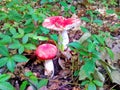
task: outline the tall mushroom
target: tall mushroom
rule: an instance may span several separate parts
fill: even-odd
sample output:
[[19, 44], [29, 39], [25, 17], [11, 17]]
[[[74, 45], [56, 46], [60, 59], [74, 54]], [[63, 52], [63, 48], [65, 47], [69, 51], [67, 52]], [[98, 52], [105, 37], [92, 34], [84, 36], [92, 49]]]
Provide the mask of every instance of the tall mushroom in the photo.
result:
[[53, 77], [54, 73], [54, 67], [52, 59], [56, 56], [57, 52], [57, 47], [56, 46], [52, 44], [46, 43], [47, 44], [42, 44], [38, 46], [35, 52], [35, 53], [39, 60], [43, 60], [46, 62], [44, 63], [45, 69], [45, 75], [47, 75]]
[[63, 50], [67, 49], [67, 44], [69, 43], [69, 39], [68, 35], [67, 30], [69, 30], [74, 27], [78, 26], [80, 24], [80, 20], [76, 18], [65, 18], [61, 16], [51, 16], [53, 17], [49, 17], [45, 19], [42, 25], [44, 26], [42, 27], [45, 27], [49, 29], [54, 30], [61, 32], [62, 39], [63, 40], [59, 42], [61, 42], [63, 46]]

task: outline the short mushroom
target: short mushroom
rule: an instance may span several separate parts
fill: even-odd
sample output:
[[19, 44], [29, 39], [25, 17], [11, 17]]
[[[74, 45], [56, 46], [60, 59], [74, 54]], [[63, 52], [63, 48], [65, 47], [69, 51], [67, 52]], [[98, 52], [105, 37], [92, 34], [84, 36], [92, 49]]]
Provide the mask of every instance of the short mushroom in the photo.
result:
[[35, 52], [35, 53], [39, 60], [43, 60], [46, 62], [44, 63], [45, 69], [45, 73], [44, 71], [45, 75], [47, 75], [53, 77], [54, 73], [54, 67], [52, 59], [56, 56], [57, 52], [57, 47], [56, 46], [52, 44], [46, 43], [47, 44], [42, 44], [38, 46]]
[[61, 32], [62, 41], [59, 42], [63, 45], [63, 50], [67, 49], [67, 44], [69, 43], [69, 39], [68, 35], [67, 30], [69, 30], [74, 27], [78, 26], [80, 24], [80, 20], [76, 18], [65, 18], [61, 16], [51, 16], [53, 17], [49, 17], [45, 19], [42, 25], [44, 26], [42, 27], [45, 27], [49, 29], [54, 30]]

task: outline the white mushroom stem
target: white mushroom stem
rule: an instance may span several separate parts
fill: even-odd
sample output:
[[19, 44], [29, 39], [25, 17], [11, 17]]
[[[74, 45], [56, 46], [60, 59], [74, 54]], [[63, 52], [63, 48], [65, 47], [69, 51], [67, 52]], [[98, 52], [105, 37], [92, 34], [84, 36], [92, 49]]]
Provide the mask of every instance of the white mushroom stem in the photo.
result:
[[61, 35], [62, 41], [60, 38], [60, 44], [62, 44], [63, 48], [63, 52], [66, 48], [67, 50], [67, 44], [69, 43], [69, 39], [67, 30], [63, 30], [65, 31], [62, 31]]
[[54, 65], [52, 60], [51, 59], [49, 60], [45, 60], [44, 67], [45, 65], [45, 70], [44, 74], [49, 76], [52, 77], [54, 76]]

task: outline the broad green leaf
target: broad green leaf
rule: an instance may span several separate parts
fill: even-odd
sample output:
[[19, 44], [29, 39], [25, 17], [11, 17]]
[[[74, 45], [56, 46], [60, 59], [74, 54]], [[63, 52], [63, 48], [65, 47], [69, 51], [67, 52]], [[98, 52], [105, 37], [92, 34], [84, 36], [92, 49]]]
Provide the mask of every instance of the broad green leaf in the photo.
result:
[[18, 50], [18, 53], [21, 54], [23, 53], [25, 48], [23, 47], [25, 46], [21, 45]]
[[106, 47], [105, 47], [110, 57], [110, 59], [111, 57], [113, 61], [114, 59], [114, 54], [112, 50], [110, 48]]
[[41, 79], [39, 82], [38, 87], [40, 88], [47, 85], [48, 81], [48, 79]]
[[92, 82], [91, 81], [88, 85], [88, 90], [96, 90], [96, 87], [94, 83]]
[[34, 44], [30, 43], [26, 44], [23, 46], [27, 49], [31, 50], [35, 50], [36, 48], [36, 46]]
[[89, 80], [85, 80], [80, 84], [83, 86], [87, 85], [87, 83], [88, 85], [90, 81]]
[[7, 68], [12, 72], [14, 72], [15, 66], [16, 65], [13, 59], [12, 61], [12, 58], [9, 58], [9, 60], [7, 62]]
[[8, 82], [4, 82], [0, 83], [0, 90], [15, 90], [15, 88]]
[[4, 58], [0, 58], [0, 67], [3, 67], [7, 62], [8, 58], [6, 57], [2, 57]]
[[38, 78], [37, 77], [32, 75], [32, 76], [29, 77], [30, 81], [33, 83], [37, 86], [38, 86]]
[[40, 26], [40, 29], [43, 34], [47, 34], [51, 31], [50, 30], [44, 27]]
[[103, 86], [103, 82], [101, 82], [97, 80], [93, 80], [93, 83], [98, 86], [101, 87]]
[[9, 56], [9, 53], [7, 47], [3, 46], [0, 46], [0, 54], [4, 56]]
[[24, 35], [22, 39], [22, 43], [24, 44], [28, 42], [28, 35]]
[[106, 10], [107, 15], [108, 14], [112, 14], [116, 12], [115, 11], [111, 9], [110, 9]]
[[20, 86], [20, 90], [25, 90], [28, 84], [29, 84], [28, 81], [23, 81], [21, 85]]
[[18, 40], [15, 41], [8, 46], [8, 48], [15, 49], [21, 48], [19, 47], [21, 46]]
[[12, 56], [12, 59], [17, 62], [26, 62], [28, 60], [25, 56], [21, 55], [16, 55]]
[[14, 27], [10, 27], [10, 30], [8, 30], [12, 33], [10, 34], [14, 34], [13, 35], [17, 33], [15, 28]]
[[11, 76], [7, 74], [1, 74], [0, 77], [0, 83], [3, 82], [7, 81]]
[[90, 19], [86, 17], [81, 17], [81, 21], [82, 20], [86, 22], [90, 22]]
[[11, 41], [12, 41], [10, 36], [8, 35], [3, 35], [3, 33], [0, 37], [1, 38], [2, 38], [0, 41], [0, 43], [5, 44], [11, 43]]
[[81, 70], [85, 71], [85, 74], [89, 77], [91, 73], [94, 73], [95, 69], [95, 65], [94, 61], [90, 60], [86, 61], [85, 63], [81, 68]]

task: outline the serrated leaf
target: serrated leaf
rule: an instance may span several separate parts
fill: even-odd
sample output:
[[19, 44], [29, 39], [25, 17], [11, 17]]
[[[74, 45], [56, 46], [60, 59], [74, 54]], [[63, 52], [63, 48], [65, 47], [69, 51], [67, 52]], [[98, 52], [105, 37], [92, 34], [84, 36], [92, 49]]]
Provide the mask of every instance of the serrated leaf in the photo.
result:
[[4, 58], [0, 58], [0, 67], [3, 67], [7, 62], [8, 58], [6, 57], [2, 57]]
[[11, 76], [7, 74], [1, 74], [0, 77], [0, 83], [3, 82], [7, 81]]
[[40, 85], [38, 87], [40, 88], [47, 85], [48, 81], [48, 79], [42, 79], [40, 80], [38, 85]]
[[86, 17], [81, 17], [81, 21], [82, 20], [86, 22], [90, 22], [90, 19]]
[[28, 60], [25, 56], [21, 55], [16, 55], [12, 56], [12, 59], [17, 62], [26, 62]]
[[9, 53], [7, 47], [3, 46], [0, 46], [0, 54], [4, 56], [9, 56]]
[[90, 82], [88, 85], [88, 90], [96, 90], [96, 87], [94, 83]]
[[23, 81], [21, 85], [20, 86], [20, 90], [25, 90], [28, 84], [29, 84], [28, 81]]
[[12, 61], [12, 58], [9, 58], [9, 60], [7, 62], [7, 68], [12, 72], [14, 72], [15, 66], [16, 65], [13, 59]]
[[70, 10], [72, 13], [76, 13], [75, 6], [70, 6]]
[[65, 1], [61, 1], [60, 4], [64, 7], [68, 7], [68, 5]]
[[4, 82], [0, 83], [0, 90], [15, 90], [13, 86], [8, 82]]

